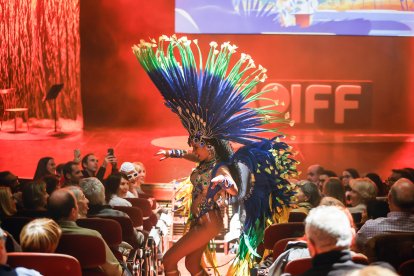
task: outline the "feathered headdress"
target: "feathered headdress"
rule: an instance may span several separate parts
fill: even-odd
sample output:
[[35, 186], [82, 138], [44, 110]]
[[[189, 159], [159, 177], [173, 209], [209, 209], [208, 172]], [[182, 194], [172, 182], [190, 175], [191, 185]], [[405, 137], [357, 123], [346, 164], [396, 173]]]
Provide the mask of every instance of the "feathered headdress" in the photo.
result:
[[[253, 88], [260, 82], [264, 82], [266, 78], [266, 69], [260, 65], [256, 67], [252, 58], [248, 55], [242, 53], [236, 63], [232, 67], [230, 64], [231, 58], [238, 48], [228, 42], [223, 43], [219, 49], [216, 42], [210, 42], [210, 50], [204, 65], [202, 55], [197, 40], [190, 41], [185, 37], [168, 36], [162, 35], [157, 43], [154, 39], [149, 42], [141, 40], [140, 44], [133, 46], [133, 51], [139, 61], [165, 99], [166, 106], [179, 116], [182, 123], [189, 133], [191, 143], [203, 145], [208, 140], [213, 138], [220, 139], [246, 144], [263, 139], [256, 135], [261, 132], [275, 132], [275, 129], [265, 129], [264, 125], [274, 123], [287, 123], [291, 122], [283, 117], [277, 117], [278, 111], [268, 109], [275, 104], [261, 107], [252, 107], [252, 102], [263, 99], [273, 101], [262, 97], [264, 91], [252, 95]], [[196, 48], [198, 55], [198, 64], [192, 50], [192, 44]]]

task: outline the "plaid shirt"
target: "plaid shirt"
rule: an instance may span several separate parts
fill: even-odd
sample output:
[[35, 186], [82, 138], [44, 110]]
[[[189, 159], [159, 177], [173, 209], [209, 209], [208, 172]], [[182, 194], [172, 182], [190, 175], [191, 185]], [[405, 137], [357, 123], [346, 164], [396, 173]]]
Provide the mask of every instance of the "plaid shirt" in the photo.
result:
[[367, 241], [371, 238], [377, 235], [395, 232], [414, 232], [414, 214], [406, 212], [389, 212], [387, 217], [383, 217], [372, 220], [368, 220], [360, 229], [357, 234], [357, 246], [361, 249], [365, 247]]

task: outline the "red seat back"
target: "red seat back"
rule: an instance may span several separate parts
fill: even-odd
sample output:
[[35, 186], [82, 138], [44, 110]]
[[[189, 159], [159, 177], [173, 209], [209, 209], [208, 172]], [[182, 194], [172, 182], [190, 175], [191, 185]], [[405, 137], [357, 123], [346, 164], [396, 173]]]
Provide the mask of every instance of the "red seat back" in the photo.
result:
[[289, 241], [294, 241], [298, 239], [295, 237], [293, 238], [288, 238], [282, 239], [276, 242], [273, 247], [273, 259], [276, 260], [276, 259], [279, 255], [285, 251], [286, 246]]
[[285, 273], [289, 273], [294, 276], [294, 275], [298, 275], [302, 274], [308, 270], [312, 267], [312, 258], [308, 257], [310, 258], [306, 258], [298, 259], [288, 262], [284, 270]]
[[103, 218], [110, 219], [117, 221], [120, 225], [122, 230], [122, 239], [126, 242], [128, 243], [135, 248], [139, 248], [139, 245], [136, 238], [135, 234], [135, 230], [133, 226], [133, 224], [130, 218], [126, 217], [119, 217], [114, 216], [110, 217], [105, 217]]
[[152, 214], [152, 207], [150, 201], [146, 199], [142, 198], [124, 198], [132, 204], [132, 206], [137, 207], [141, 210], [144, 218], [146, 217], [150, 217]]
[[98, 237], [84, 235], [66, 234], [62, 234], [62, 235], [57, 248], [55, 252], [70, 255], [77, 258], [83, 269], [88, 268], [95, 268], [102, 265], [106, 263], [106, 254], [104, 241]]
[[80, 264], [77, 259], [72, 256], [62, 254], [44, 253], [18, 252], [8, 253], [8, 263], [12, 268], [19, 267], [24, 267], [29, 269], [33, 269], [39, 272], [45, 276], [52, 276], [56, 275], [65, 276], [82, 276], [81, 268]]
[[264, 236], [264, 245], [265, 249], [272, 249], [275, 243], [280, 240], [285, 238], [300, 237], [304, 235], [304, 223], [298, 222], [288, 222], [290, 223], [286, 223], [274, 224], [269, 226], [265, 229]]
[[133, 206], [134, 207], [120, 206], [114, 206], [113, 209], [121, 211], [127, 214], [130, 218], [132, 222], [134, 227], [142, 227], [143, 225], [143, 214], [140, 208]]
[[399, 275], [404, 276], [411, 276], [414, 270], [414, 259], [409, 259], [411, 260], [406, 261], [400, 265], [399, 269], [398, 270]]
[[122, 241], [122, 232], [121, 225], [116, 221], [111, 219], [101, 218], [86, 218], [82, 219], [79, 219], [75, 222], [81, 227], [92, 229], [97, 231], [100, 233], [107, 244], [111, 248], [119, 246]]
[[404, 262], [410, 259], [414, 259], [414, 233], [390, 233], [386, 234], [380, 235], [374, 237], [367, 242], [367, 255], [371, 262], [376, 261], [382, 261], [390, 263], [396, 270]]
[[304, 222], [307, 216], [307, 214], [302, 212], [290, 212], [289, 215], [288, 222]]

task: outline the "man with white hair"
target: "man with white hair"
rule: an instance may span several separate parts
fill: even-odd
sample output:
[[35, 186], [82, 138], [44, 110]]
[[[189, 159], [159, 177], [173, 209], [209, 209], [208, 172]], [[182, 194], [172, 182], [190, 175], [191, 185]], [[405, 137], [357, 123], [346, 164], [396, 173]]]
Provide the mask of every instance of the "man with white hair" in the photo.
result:
[[353, 262], [351, 257], [350, 246], [355, 235], [355, 231], [351, 226], [350, 220], [344, 211], [334, 206], [320, 206], [311, 210], [305, 221], [306, 226], [305, 231], [306, 237], [308, 241], [308, 248], [310, 253], [313, 258], [312, 263], [312, 268], [301, 275], [309, 276], [314, 275], [343, 275], [345, 272], [364, 267], [364, 266]]

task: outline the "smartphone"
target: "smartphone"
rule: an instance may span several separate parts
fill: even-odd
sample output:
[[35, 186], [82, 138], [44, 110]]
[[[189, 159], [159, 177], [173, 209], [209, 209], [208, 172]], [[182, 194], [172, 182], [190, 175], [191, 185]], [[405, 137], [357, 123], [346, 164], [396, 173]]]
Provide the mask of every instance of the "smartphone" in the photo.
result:
[[108, 148], [107, 153], [108, 156], [114, 156], [114, 149], [112, 148]]

